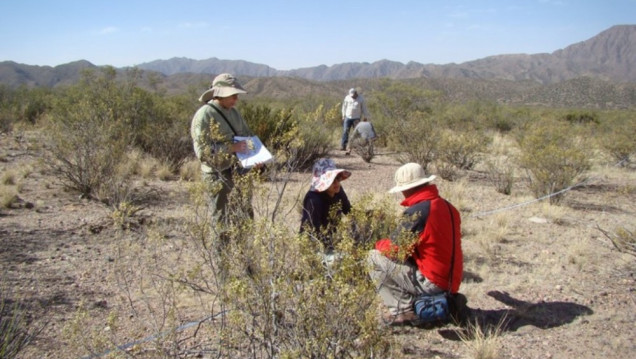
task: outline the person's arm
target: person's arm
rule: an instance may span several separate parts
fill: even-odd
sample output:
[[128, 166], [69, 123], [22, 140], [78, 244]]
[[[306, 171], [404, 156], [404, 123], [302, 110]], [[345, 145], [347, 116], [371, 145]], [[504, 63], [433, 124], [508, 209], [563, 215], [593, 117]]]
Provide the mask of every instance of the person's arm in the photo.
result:
[[308, 192], [303, 202], [301, 225], [301, 232], [309, 230], [314, 230], [317, 234], [322, 227], [327, 209], [325, 204], [317, 193], [312, 192]]
[[345, 97], [343, 101], [341, 112], [342, 112], [342, 120], [344, 121], [346, 118], [346, 112], [348, 104], [347, 103], [348, 97]]
[[352, 207], [350, 202], [345, 192], [343, 187], [341, 187], [340, 192], [337, 194], [340, 198], [342, 205], [342, 213], [346, 215], [347, 214], [351, 212]]

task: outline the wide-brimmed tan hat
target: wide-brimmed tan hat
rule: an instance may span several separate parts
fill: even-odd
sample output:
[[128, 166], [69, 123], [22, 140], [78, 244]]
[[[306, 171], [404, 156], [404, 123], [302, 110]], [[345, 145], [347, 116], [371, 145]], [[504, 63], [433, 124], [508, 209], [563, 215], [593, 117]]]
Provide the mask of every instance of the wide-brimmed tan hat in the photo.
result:
[[313, 169], [313, 175], [311, 185], [311, 191], [322, 192], [328, 189], [339, 174], [341, 174], [342, 181], [350, 177], [351, 173], [346, 170], [337, 168], [333, 160], [325, 158], [321, 158], [315, 163]]
[[408, 163], [398, 168], [394, 176], [395, 186], [389, 190], [389, 193], [395, 193], [404, 191], [432, 181], [437, 177], [435, 175], [427, 176], [422, 166], [416, 163]]
[[206, 103], [213, 99], [215, 97], [228, 97], [237, 94], [243, 94], [248, 93], [239, 83], [234, 76], [228, 73], [224, 73], [219, 75], [215, 77], [209, 89], [207, 90], [200, 96], [199, 101]]

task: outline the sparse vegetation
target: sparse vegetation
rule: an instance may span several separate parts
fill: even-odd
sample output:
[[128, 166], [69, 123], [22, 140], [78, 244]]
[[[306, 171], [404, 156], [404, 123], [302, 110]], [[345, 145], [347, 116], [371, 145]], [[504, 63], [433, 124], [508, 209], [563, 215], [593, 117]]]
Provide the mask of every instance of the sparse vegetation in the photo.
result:
[[[212, 222], [198, 162], [193, 160], [188, 128], [197, 96], [172, 95], [140, 88], [134, 73], [124, 81], [110, 70], [87, 74], [82, 83], [46, 93], [47, 106], [15, 121], [13, 109], [0, 108], [11, 119], [9, 127], [25, 129], [0, 139], [15, 147], [0, 154], [2, 203], [0, 219], [12, 223], [0, 230], [7, 243], [2, 267], [29, 300], [42, 302], [47, 308], [20, 307], [23, 318], [55, 315], [56, 326], [36, 348], [26, 347], [26, 358], [40, 357], [43, 350], [60, 351], [60, 356], [81, 357], [88, 355], [139, 357], [256, 357], [409, 358], [427, 356], [490, 358], [516, 356], [535, 338], [533, 330], [506, 333], [517, 328], [473, 321], [471, 327], [460, 329], [450, 325], [438, 330], [381, 327], [377, 321], [379, 297], [366, 277], [365, 254], [375, 240], [389, 234], [399, 213], [399, 201], [385, 193], [400, 162], [415, 161], [427, 166], [443, 194], [462, 212], [465, 260], [465, 288], [471, 307], [492, 308], [490, 316], [515, 316], [517, 326], [532, 325], [546, 330], [558, 325], [561, 329], [535, 348], [534, 354], [556, 343], [578, 354], [584, 349], [560, 339], [580, 337], [602, 352], [601, 345], [573, 320], [587, 312], [576, 309], [609, 299], [629, 310], [625, 289], [635, 241], [625, 204], [634, 197], [630, 142], [612, 130], [620, 124], [627, 130], [633, 111], [520, 108], [485, 101], [454, 103], [443, 95], [448, 92], [391, 80], [369, 82], [365, 94], [381, 137], [372, 161], [334, 152], [341, 129], [337, 100], [316, 96], [306, 101], [248, 98], [239, 102], [244, 117], [277, 157], [266, 173], [248, 175], [236, 185], [254, 194], [255, 218], [237, 212], [231, 226]], [[308, 169], [317, 157], [333, 156], [355, 174], [344, 184], [355, 208], [343, 223], [336, 241], [341, 258], [326, 266], [321, 248], [310, 234], [298, 235], [299, 203], [308, 186]], [[615, 158], [623, 164], [598, 182], [570, 195], [562, 206], [512, 206], [566, 188], [606, 163], [612, 142], [621, 142], [628, 150]], [[509, 310], [510, 302], [490, 302], [483, 294], [495, 286], [517, 291], [521, 310]], [[50, 152], [53, 166], [34, 166], [27, 175], [4, 164], [40, 157]], [[595, 327], [624, 329], [633, 316], [615, 323], [599, 304], [602, 319], [588, 317]], [[604, 242], [589, 231], [597, 217], [612, 224]], [[39, 199], [38, 212], [12, 206], [18, 195]], [[39, 140], [44, 127], [47, 140], [40, 147], [28, 146], [21, 135], [32, 134]], [[445, 340], [438, 335], [449, 329], [467, 334], [459, 341]], [[630, 353], [630, 344], [619, 341], [627, 331], [611, 347], [618, 353]], [[61, 191], [50, 179], [51, 169], [69, 192]], [[16, 218], [29, 215], [32, 220], [18, 224]], [[32, 193], [36, 182], [46, 194]], [[481, 215], [489, 210], [508, 207], [505, 211]], [[219, 252], [220, 239], [228, 243]], [[607, 287], [608, 296], [597, 294]], [[518, 177], [524, 169], [528, 179]]]
[[576, 128], [555, 121], [546, 120], [530, 124], [524, 132], [519, 134], [520, 138], [519, 142], [521, 153], [519, 158], [520, 166], [528, 172], [531, 188], [537, 198], [549, 195], [549, 203], [558, 204], [563, 197], [563, 193], [556, 194], [574, 184], [576, 180], [580, 180], [579, 176], [585, 173], [590, 167], [589, 145], [577, 133]]

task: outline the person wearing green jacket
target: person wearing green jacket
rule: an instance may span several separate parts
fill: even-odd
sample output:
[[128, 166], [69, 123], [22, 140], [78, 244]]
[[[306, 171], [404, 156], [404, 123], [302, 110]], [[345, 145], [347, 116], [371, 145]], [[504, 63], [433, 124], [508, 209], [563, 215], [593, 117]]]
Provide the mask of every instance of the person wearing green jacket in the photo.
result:
[[[245, 153], [249, 150], [247, 141], [234, 142], [234, 136], [253, 136], [253, 133], [235, 106], [239, 98], [239, 94], [246, 94], [247, 92], [232, 74], [224, 73], [215, 77], [209, 89], [202, 94], [198, 100], [204, 104], [194, 114], [191, 125], [191, 135], [193, 142], [194, 151], [201, 164], [202, 178], [210, 185], [211, 201], [215, 219], [224, 223], [229, 223], [228, 208], [231, 194], [235, 186], [235, 177], [243, 172], [236, 159], [236, 153]], [[251, 196], [236, 196], [241, 199], [239, 209], [254, 217], [251, 205]]]

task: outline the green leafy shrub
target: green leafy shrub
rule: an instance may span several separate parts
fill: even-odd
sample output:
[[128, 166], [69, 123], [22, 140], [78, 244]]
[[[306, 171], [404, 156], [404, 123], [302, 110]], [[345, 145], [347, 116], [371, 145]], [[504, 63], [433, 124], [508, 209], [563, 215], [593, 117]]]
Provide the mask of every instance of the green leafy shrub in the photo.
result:
[[[519, 142], [521, 153], [519, 159], [520, 166], [526, 169], [529, 175], [531, 189], [537, 198], [558, 192], [574, 184], [578, 177], [590, 168], [588, 146], [577, 134], [575, 128], [564, 122], [544, 120], [531, 125], [520, 138]], [[550, 204], [556, 204], [562, 199], [563, 193], [549, 197]]]
[[404, 163], [413, 162], [418, 163], [426, 169], [435, 159], [438, 152], [439, 139], [441, 135], [441, 130], [436, 122], [433, 118], [422, 113], [412, 113], [403, 119], [396, 120], [390, 129], [389, 137], [389, 146], [393, 147], [398, 153], [397, 158], [399, 162]]
[[604, 128], [598, 140], [602, 149], [606, 150], [614, 161], [620, 166], [625, 167], [629, 165], [631, 161], [630, 157], [636, 155], [636, 122], [635, 118], [636, 114], [632, 113], [628, 113], [620, 114], [609, 119], [603, 124]]
[[481, 132], [472, 132], [454, 131], [446, 130], [439, 139], [438, 150], [438, 159], [443, 162], [449, 163], [460, 169], [465, 170], [472, 169], [479, 161], [491, 140], [491, 139]]
[[130, 130], [122, 125], [120, 99], [112, 73], [107, 73], [101, 78], [85, 77], [83, 83], [77, 87], [69, 89], [58, 98], [46, 130], [50, 145], [49, 155], [53, 157], [48, 163], [67, 187], [78, 191], [85, 196], [95, 196], [107, 183], [111, 183], [117, 173], [117, 166], [124, 161], [126, 152], [131, 141]]

